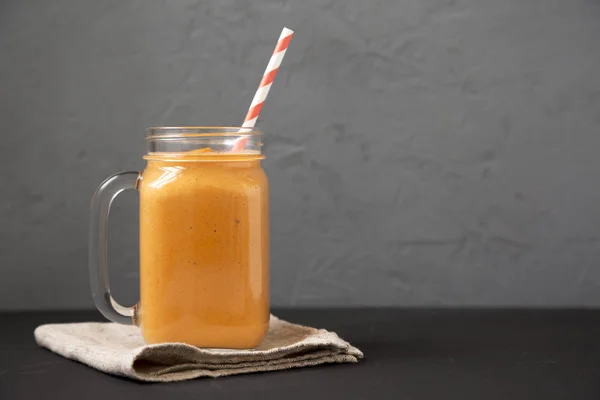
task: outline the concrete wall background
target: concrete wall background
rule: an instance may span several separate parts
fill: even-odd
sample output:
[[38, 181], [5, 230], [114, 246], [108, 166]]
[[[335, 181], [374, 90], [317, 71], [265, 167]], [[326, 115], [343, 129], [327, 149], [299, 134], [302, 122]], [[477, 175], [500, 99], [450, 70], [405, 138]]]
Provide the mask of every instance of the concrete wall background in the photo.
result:
[[[0, 113], [2, 120], [0, 171], [0, 309], [92, 307], [87, 280], [88, 207], [93, 190], [107, 176], [122, 169], [143, 169], [144, 128], [155, 125], [240, 124], [282, 25], [297, 32], [263, 112], [260, 127], [267, 133], [266, 168], [272, 184], [272, 301], [278, 306], [371, 305], [424, 306], [600, 306], [600, 4], [596, 1], [355, 0], [145, 1], [28, 1], [0, 1]], [[114, 293], [124, 304], [137, 300], [137, 196], [130, 192], [118, 200], [112, 217], [110, 251]]]

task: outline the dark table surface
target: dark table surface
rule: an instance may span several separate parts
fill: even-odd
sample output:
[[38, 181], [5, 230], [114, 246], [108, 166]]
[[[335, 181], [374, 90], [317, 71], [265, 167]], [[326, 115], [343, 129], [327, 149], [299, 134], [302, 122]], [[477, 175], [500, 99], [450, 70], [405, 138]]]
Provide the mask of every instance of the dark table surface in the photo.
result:
[[149, 384], [107, 375], [37, 347], [33, 338], [33, 328], [42, 323], [74, 322], [103, 319], [97, 312], [37, 312], [0, 314], [0, 400], [39, 398], [64, 399], [247, 399], [494, 399], [600, 399], [600, 310], [476, 310], [321, 309], [317, 310], [275, 310], [279, 316], [292, 321], [333, 330], [365, 352], [365, 359], [357, 364], [329, 365], [311, 368], [172, 383]]

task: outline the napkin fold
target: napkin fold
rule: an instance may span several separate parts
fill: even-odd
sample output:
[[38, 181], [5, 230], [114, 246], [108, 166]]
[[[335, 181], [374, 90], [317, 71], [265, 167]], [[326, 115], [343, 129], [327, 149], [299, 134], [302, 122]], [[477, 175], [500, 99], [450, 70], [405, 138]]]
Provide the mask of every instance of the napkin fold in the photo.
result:
[[89, 322], [85, 323], [50, 324], [38, 326], [33, 334], [38, 344], [64, 357], [78, 361], [103, 372], [142, 381], [155, 382], [166, 382], [187, 380], [202, 377], [216, 377], [239, 374], [280, 370], [331, 363], [356, 363], [363, 357], [363, 353], [342, 339], [335, 333], [287, 322], [271, 315], [269, 330], [263, 342], [258, 348], [250, 350], [231, 350], [199, 348], [181, 343], [171, 343], [148, 345], [144, 343], [139, 328], [125, 325]]

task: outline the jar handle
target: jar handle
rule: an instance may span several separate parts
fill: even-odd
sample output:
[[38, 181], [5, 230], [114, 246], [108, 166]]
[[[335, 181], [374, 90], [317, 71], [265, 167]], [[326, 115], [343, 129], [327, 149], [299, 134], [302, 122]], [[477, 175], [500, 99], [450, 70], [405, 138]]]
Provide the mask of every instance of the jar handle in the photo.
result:
[[91, 292], [97, 309], [109, 320], [117, 323], [138, 325], [138, 310], [139, 304], [132, 307], [125, 307], [116, 302], [110, 293], [107, 258], [108, 219], [111, 205], [116, 196], [127, 189], [137, 189], [141, 174], [134, 171], [127, 171], [115, 174], [106, 179], [98, 188], [93, 197], [91, 205], [91, 215], [89, 235], [89, 265]]

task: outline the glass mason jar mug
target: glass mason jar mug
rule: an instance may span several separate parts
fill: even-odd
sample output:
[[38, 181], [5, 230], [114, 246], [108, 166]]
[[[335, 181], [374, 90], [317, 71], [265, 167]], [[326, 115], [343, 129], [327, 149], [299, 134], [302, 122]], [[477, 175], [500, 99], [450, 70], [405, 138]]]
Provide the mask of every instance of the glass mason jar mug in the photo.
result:
[[[269, 317], [269, 258], [268, 181], [261, 164], [261, 133], [254, 128], [220, 127], [159, 127], [148, 129], [147, 166], [143, 172], [124, 172], [111, 176], [100, 185], [92, 199], [89, 262], [92, 294], [98, 310], [111, 321], [140, 326], [146, 343], [181, 342], [200, 347], [245, 349], [258, 346], [267, 332]], [[111, 203], [116, 196], [126, 189], [138, 189], [140, 197], [140, 303], [133, 307], [123, 307], [113, 299], [110, 293], [107, 264], [107, 221]]]

